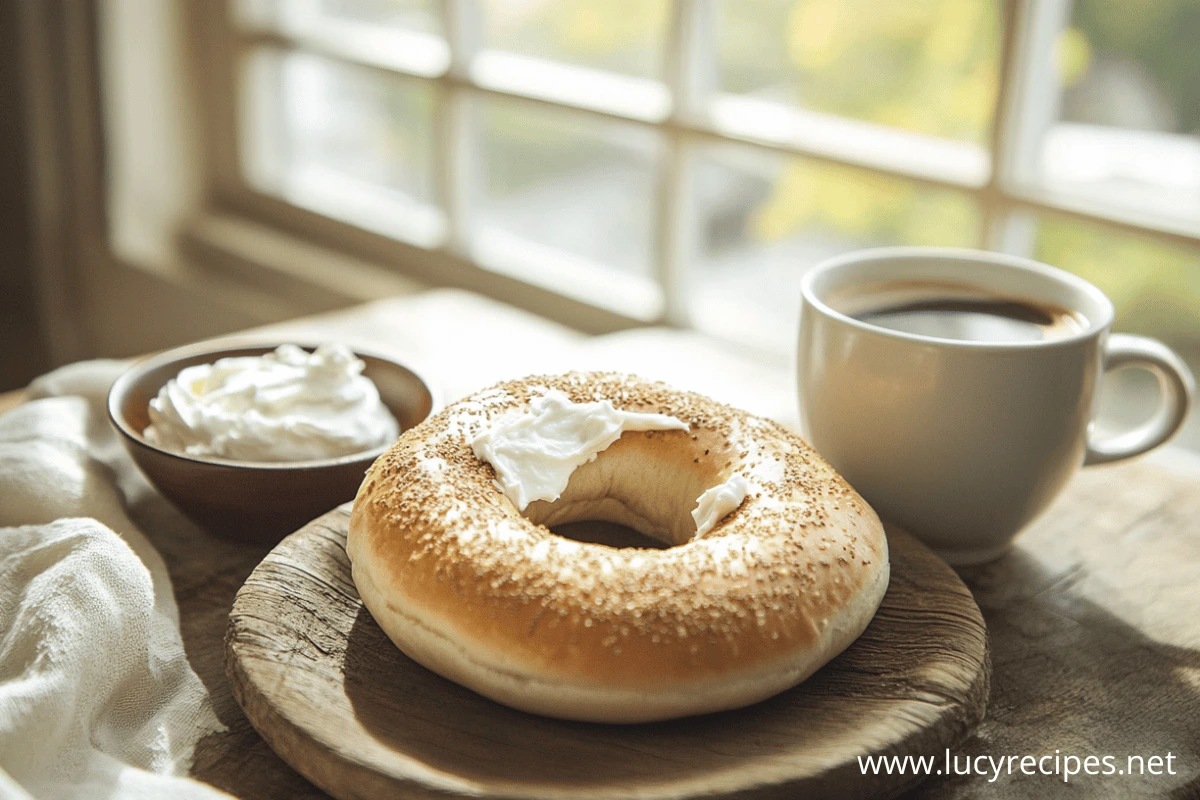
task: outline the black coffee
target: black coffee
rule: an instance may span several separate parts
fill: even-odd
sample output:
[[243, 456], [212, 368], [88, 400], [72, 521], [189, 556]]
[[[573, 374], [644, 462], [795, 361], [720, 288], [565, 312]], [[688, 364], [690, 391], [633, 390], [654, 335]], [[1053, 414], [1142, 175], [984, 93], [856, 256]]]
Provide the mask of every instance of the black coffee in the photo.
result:
[[1063, 338], [1084, 330], [1081, 320], [1074, 314], [1064, 309], [1013, 300], [975, 298], [931, 298], [905, 302], [855, 314], [855, 318], [873, 325], [902, 332], [952, 340], [995, 342], [1021, 342]]

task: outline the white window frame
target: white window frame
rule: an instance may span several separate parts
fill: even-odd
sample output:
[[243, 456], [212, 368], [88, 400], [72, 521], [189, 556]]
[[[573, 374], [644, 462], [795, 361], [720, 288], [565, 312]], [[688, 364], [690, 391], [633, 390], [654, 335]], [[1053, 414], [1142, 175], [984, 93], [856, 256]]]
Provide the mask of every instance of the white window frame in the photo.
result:
[[[306, 30], [284, 22], [271, 30], [236, 24], [233, 0], [220, 20], [210, 11], [199, 20], [207, 30], [203, 108], [208, 119], [214, 208], [220, 213], [235, 213], [363, 258], [393, 265], [421, 280], [467, 286], [597, 332], [646, 323], [688, 326], [686, 287], [691, 254], [689, 160], [698, 145], [726, 142], [860, 169], [938, 189], [952, 189], [974, 199], [982, 220], [977, 247], [1028, 255], [1033, 246], [1033, 219], [1043, 214], [1084, 221], [1167, 244], [1200, 247], [1200, 225], [1098, 204], [1085, 197], [1047, 191], [1031, 179], [1040, 134], [1057, 115], [1058, 92], [1048, 79], [1053, 40], [1069, 17], [1071, 0], [1004, 0], [998, 100], [987, 148], [941, 140], [805, 110], [768, 107], [749, 98], [706, 94], [697, 77], [712, 39], [710, 0], [675, 0], [667, 41], [666, 93], [655, 83], [480, 49], [474, 0], [444, 0], [444, 39], [415, 32], [376, 37], [352, 25]], [[665, 145], [657, 202], [659, 221], [653, 256], [662, 302], [633, 314], [578, 296], [564, 296], [494, 265], [484, 269], [470, 243], [468, 101], [472, 96], [512, 99], [659, 130]], [[436, 170], [439, 199], [445, 215], [445, 235], [436, 241], [415, 242], [380, 235], [294, 206], [250, 185], [242, 175], [239, 130], [240, 65], [258, 48], [310, 53], [393, 75], [430, 81], [435, 91]], [[564, 81], [588, 82], [593, 91], [577, 94], [562, 90]]]

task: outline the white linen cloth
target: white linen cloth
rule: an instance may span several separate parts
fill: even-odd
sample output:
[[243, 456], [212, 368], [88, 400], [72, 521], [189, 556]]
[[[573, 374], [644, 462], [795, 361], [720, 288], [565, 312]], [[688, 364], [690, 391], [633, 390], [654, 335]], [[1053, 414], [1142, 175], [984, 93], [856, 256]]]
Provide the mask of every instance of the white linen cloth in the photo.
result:
[[186, 660], [172, 587], [162, 558], [125, 512], [121, 485], [138, 477], [109, 426], [103, 404], [107, 390], [125, 362], [97, 361], [72, 365], [46, 375], [30, 386], [31, 401], [0, 416], [0, 800], [146, 800], [164, 798], [211, 800], [230, 796], [186, 777], [196, 743], [207, 734], [222, 730], [205, 688]]

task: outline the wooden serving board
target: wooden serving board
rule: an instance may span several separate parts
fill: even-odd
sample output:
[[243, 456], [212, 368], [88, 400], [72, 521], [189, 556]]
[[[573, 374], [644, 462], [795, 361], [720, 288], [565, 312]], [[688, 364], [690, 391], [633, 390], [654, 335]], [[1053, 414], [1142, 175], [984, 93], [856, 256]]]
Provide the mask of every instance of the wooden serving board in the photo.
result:
[[256, 729], [286, 762], [336, 798], [644, 798], [838, 798], [891, 796], [915, 782], [911, 775], [861, 775], [858, 755], [935, 755], [942, 765], [945, 751], [963, 741], [984, 717], [990, 678], [988, 638], [981, 612], [956, 574], [908, 534], [890, 529], [892, 583], [873, 622], [851, 647], [800, 686], [746, 709], [660, 723], [616, 726], [558, 721], [508, 709], [442, 678], [405, 657], [382, 632], [358, 598], [344, 548], [348, 505], [324, 515], [282, 541], [252, 573], [234, 602], [226, 638], [226, 668], [235, 696]]

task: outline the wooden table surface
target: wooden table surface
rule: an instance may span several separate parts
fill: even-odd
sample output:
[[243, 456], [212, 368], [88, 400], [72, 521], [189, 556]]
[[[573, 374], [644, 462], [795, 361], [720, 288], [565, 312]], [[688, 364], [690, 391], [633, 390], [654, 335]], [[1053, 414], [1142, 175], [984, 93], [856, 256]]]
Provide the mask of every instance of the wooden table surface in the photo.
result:
[[[1015, 550], [995, 563], [963, 571], [990, 630], [993, 663], [992, 690], [987, 719], [957, 755], [984, 768], [982, 757], [1005, 758], [1015, 774], [933, 777], [907, 796], [923, 798], [1126, 797], [1200, 797], [1200, 465], [1190, 454], [1164, 451], [1161, 455], [1113, 466], [1082, 469], [1050, 511], [1019, 538]], [[505, 377], [573, 368], [619, 368], [674, 382], [795, 425], [794, 396], [788, 365], [748, 362], [742, 354], [692, 334], [654, 329], [590, 338], [466, 293], [439, 291], [273, 327], [282, 334], [369, 343], [421, 364], [451, 399]], [[173, 577], [189, 659], [212, 694], [217, 713], [229, 730], [201, 741], [192, 774], [245, 800], [300, 800], [325, 796], [280, 761], [249, 725], [232, 696], [224, 674], [222, 642], [234, 594], [268, 549], [216, 539], [187, 523], [149, 489], [131, 495], [131, 513], [163, 553]], [[1061, 775], [1021, 775], [1020, 756], [1110, 756], [1122, 770], [1131, 756], [1163, 758], [1162, 775], [1076, 775], [1067, 784]]]

